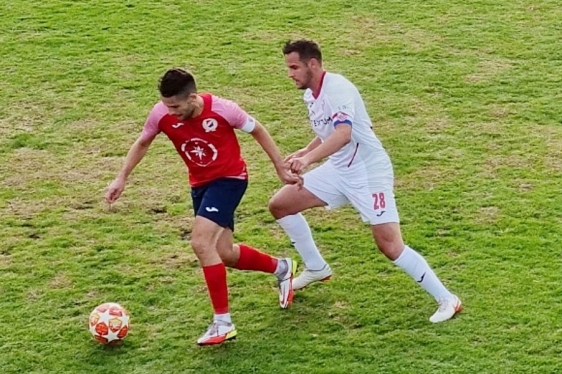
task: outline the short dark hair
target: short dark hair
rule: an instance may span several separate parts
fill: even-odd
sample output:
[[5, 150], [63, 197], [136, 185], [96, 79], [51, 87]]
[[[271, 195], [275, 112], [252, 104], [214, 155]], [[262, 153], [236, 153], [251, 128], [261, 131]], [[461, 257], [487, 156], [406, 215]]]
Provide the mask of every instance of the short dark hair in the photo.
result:
[[301, 61], [306, 62], [310, 61], [313, 58], [322, 63], [322, 56], [321, 51], [319, 45], [315, 42], [310, 40], [300, 39], [302, 40], [290, 41], [290, 40], [286, 42], [283, 48], [283, 54], [286, 55], [294, 52], [298, 53]]
[[168, 70], [161, 78], [158, 86], [161, 95], [167, 98], [179, 95], [180, 96], [187, 96], [197, 91], [195, 79], [192, 74], [180, 68], [174, 68]]

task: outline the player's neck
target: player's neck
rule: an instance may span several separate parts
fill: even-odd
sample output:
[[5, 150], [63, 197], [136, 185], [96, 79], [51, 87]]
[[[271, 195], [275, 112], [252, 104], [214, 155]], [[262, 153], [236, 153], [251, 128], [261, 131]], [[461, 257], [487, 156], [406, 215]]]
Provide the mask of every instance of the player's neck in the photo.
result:
[[202, 97], [198, 95], [196, 100], [196, 104], [195, 109], [193, 113], [192, 118], [194, 118], [198, 116], [203, 112], [204, 108], [204, 101]]
[[326, 72], [326, 71], [322, 69], [313, 76], [310, 87], [309, 87], [311, 90], [314, 98], [318, 97], [320, 93], [322, 88], [323, 82]]

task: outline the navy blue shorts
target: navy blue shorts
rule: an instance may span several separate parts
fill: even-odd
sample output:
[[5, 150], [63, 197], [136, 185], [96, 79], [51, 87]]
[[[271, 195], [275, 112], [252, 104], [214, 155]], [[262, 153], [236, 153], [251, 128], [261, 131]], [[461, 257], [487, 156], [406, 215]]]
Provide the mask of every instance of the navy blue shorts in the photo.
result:
[[231, 178], [221, 178], [210, 182], [202, 186], [191, 188], [191, 194], [195, 215], [204, 217], [214, 222], [222, 227], [228, 227], [234, 232], [234, 214], [248, 186], [248, 181]]

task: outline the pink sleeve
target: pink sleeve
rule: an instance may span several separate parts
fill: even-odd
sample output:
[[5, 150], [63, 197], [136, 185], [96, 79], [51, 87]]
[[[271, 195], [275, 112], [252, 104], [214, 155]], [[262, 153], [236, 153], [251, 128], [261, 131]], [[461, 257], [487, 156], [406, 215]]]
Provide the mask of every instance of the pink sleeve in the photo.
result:
[[213, 96], [212, 109], [213, 111], [223, 117], [233, 128], [241, 129], [250, 122], [253, 122], [253, 118], [252, 118], [234, 102], [226, 99], [215, 96]]
[[164, 116], [169, 112], [166, 107], [163, 103], [159, 102], [153, 108], [147, 118], [143, 128], [142, 135], [143, 140], [152, 140], [157, 136], [160, 131], [159, 127], [159, 123]]

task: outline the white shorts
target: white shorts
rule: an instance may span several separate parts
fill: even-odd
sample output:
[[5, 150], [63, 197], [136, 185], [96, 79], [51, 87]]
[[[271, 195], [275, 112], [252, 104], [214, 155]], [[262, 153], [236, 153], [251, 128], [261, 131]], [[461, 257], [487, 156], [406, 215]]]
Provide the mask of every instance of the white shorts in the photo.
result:
[[349, 203], [359, 212], [363, 221], [375, 225], [393, 222], [399, 223], [399, 218], [393, 190], [394, 180], [393, 172], [391, 167], [381, 173], [345, 178], [338, 174], [330, 162], [325, 163], [303, 175], [305, 188], [327, 204], [327, 209], [334, 209]]

